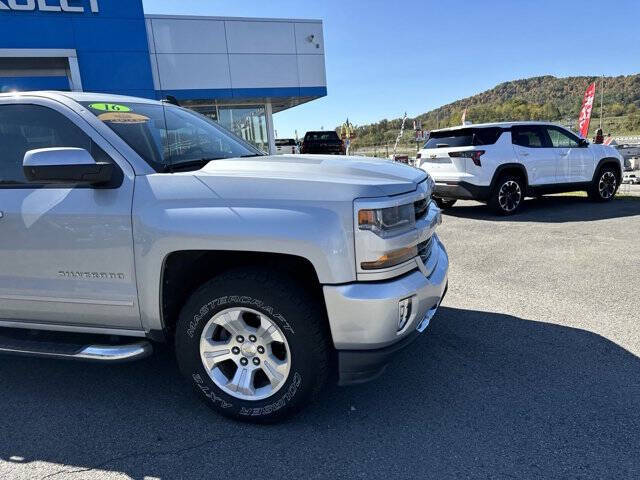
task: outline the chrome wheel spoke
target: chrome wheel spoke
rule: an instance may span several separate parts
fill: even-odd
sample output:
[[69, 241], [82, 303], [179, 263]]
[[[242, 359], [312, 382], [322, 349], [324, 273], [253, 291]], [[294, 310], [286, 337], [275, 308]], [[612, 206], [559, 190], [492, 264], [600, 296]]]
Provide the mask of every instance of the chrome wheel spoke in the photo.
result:
[[232, 336], [236, 336], [240, 334], [244, 329], [244, 323], [240, 317], [240, 311], [225, 312], [216, 323], [215, 323], [229, 332]]
[[268, 328], [264, 329], [263, 330], [261, 326], [262, 332], [257, 335], [267, 345], [275, 342], [284, 343], [283, 337], [279, 330], [277, 326], [271, 323]]
[[230, 345], [225, 343], [217, 342], [207, 339], [201, 339], [201, 354], [206, 367], [210, 370], [214, 368], [217, 365], [226, 361], [235, 359]]
[[262, 369], [265, 374], [273, 387], [278, 386], [285, 378], [286, 372], [288, 369], [286, 364], [277, 359], [273, 355], [269, 355], [269, 358], [264, 361]]
[[227, 383], [227, 387], [233, 392], [239, 393], [245, 395], [250, 396], [255, 394], [255, 389], [253, 385], [256, 370], [248, 367], [239, 367], [236, 371], [232, 379]]

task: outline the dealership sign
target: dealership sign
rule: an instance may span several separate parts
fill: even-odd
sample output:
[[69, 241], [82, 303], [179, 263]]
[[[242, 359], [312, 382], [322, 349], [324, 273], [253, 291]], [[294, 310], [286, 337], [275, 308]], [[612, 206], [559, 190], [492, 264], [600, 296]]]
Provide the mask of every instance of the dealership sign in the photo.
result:
[[[54, 12], [83, 13], [85, 12], [85, 7], [78, 5], [70, 5], [70, 0], [0, 0], [0, 11], [8, 10], [19, 11], [31, 11]], [[99, 9], [98, 0], [89, 0], [90, 6], [90, 11], [93, 13], [99, 13]]]

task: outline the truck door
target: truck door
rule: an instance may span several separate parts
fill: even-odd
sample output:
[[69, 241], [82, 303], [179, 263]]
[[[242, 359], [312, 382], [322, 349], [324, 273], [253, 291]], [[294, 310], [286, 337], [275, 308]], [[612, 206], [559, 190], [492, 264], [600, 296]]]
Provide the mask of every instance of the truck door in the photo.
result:
[[557, 183], [557, 158], [556, 153], [553, 149], [546, 131], [543, 127], [535, 125], [520, 125], [512, 127], [512, 141], [515, 153], [519, 161], [526, 166], [528, 174], [529, 184], [533, 186], [538, 185], [545, 185]]
[[[0, 323], [9, 322], [133, 330], [141, 330], [134, 269], [131, 213], [133, 190], [133, 171], [123, 158], [74, 112], [59, 103], [45, 99], [32, 101], [7, 99], [0, 102]], [[87, 149], [96, 161], [108, 161], [116, 164], [116, 174], [111, 184], [98, 188], [67, 185], [34, 185], [26, 181], [22, 165], [25, 151], [51, 147], [74, 147]]]

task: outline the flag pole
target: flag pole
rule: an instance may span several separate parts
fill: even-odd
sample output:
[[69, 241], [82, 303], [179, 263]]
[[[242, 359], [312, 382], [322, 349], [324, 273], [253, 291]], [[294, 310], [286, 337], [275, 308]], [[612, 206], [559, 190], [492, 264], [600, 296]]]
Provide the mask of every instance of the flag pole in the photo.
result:
[[601, 103], [600, 122], [600, 129], [602, 129], [603, 123], [603, 107], [604, 87], [604, 75], [602, 76], [601, 85]]

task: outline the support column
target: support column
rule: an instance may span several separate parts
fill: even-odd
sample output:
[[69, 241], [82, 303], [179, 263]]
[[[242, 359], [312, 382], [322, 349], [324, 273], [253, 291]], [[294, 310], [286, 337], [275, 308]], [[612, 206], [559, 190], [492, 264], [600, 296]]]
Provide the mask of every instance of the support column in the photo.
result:
[[272, 105], [270, 101], [265, 104], [265, 111], [266, 123], [268, 139], [268, 152], [271, 156], [276, 154], [275, 138], [275, 133], [273, 119], [273, 114]]
[[68, 61], [70, 74], [71, 78], [70, 77], [71, 89], [73, 91], [77, 91], [82, 92], [83, 90], [80, 71], [77, 57], [73, 56], [74, 57], [68, 57]]

